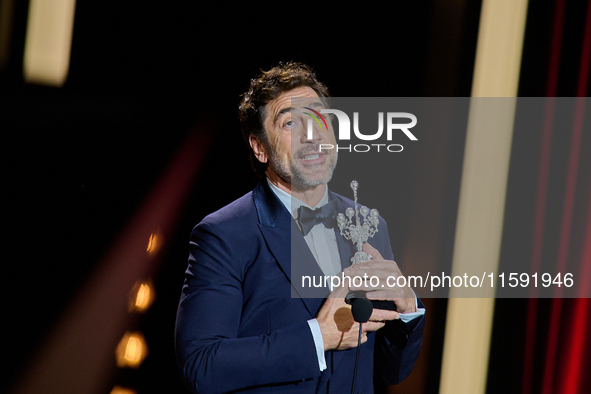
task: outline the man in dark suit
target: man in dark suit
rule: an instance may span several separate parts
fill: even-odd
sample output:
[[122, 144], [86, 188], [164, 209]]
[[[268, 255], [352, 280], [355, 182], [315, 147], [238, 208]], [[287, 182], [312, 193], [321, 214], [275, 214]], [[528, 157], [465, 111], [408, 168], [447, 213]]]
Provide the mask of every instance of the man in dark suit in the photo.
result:
[[[327, 298], [311, 298], [301, 280], [302, 275], [337, 275], [342, 269], [350, 278], [368, 273], [385, 283], [387, 278], [402, 275], [393, 258], [385, 222], [380, 218], [380, 232], [363, 249], [374, 257], [371, 261], [348, 268], [352, 248], [334, 228], [334, 215], [353, 205], [351, 201], [329, 191], [327, 186], [337, 162], [337, 151], [319, 149], [320, 144], [336, 144], [332, 127], [315, 126], [312, 136], [306, 132], [301, 109], [323, 108], [328, 92], [306, 65], [287, 62], [252, 80], [250, 90], [244, 95], [240, 107], [242, 130], [251, 148], [251, 158], [256, 172], [264, 177], [253, 191], [205, 218], [191, 233], [189, 265], [178, 310], [175, 340], [179, 368], [188, 388], [197, 393], [250, 392], [281, 393], [343, 393], [351, 391], [359, 330], [344, 299], [350, 288], [348, 284], [334, 289]], [[360, 353], [355, 392], [374, 393], [374, 383], [396, 383], [408, 376], [419, 354], [424, 324], [424, 309], [409, 287], [388, 287], [384, 290], [368, 292], [366, 298], [393, 301], [398, 311], [374, 309], [369, 321], [362, 326]], [[323, 210], [324, 223], [302, 225], [302, 210]], [[320, 295], [327, 295], [328, 289], [322, 287]], [[362, 286], [354, 290], [372, 290]]]

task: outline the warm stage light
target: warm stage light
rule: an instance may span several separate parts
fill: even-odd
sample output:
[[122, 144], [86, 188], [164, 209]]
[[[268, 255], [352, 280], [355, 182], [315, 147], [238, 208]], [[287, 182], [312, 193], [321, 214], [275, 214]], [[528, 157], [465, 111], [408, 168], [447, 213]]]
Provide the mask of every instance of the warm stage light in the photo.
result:
[[143, 281], [137, 281], [132, 289], [130, 293], [129, 304], [129, 312], [145, 312], [153, 303], [155, 299], [155, 294], [153, 281], [150, 279]]
[[114, 386], [110, 393], [111, 394], [137, 394], [137, 391], [133, 389], [125, 387], [119, 386]]
[[151, 234], [148, 242], [147, 251], [150, 254], [154, 254], [159, 250], [160, 246], [160, 241], [161, 241], [160, 237], [158, 233], [155, 233]]
[[138, 331], [134, 332], [126, 332], [116, 348], [116, 358], [118, 367], [134, 368], [134, 369], [139, 367], [146, 357], [148, 353], [147, 345], [144, 337], [142, 333]]

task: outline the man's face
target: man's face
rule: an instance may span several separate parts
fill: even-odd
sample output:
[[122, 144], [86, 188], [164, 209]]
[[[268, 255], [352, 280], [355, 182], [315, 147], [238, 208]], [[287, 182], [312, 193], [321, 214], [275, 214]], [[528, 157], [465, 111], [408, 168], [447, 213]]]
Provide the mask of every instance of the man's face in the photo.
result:
[[[322, 120], [317, 121], [307, 114], [315, 114], [304, 106], [319, 112], [324, 106], [315, 91], [309, 87], [299, 87], [283, 93], [266, 105], [264, 126], [268, 137], [268, 156], [269, 164], [268, 171], [277, 175], [285, 182], [306, 187], [312, 187], [328, 183], [330, 180], [337, 161], [337, 154], [336, 149], [320, 149], [320, 144], [329, 144], [336, 145], [333, 129], [329, 119], [325, 116], [327, 128]], [[312, 120], [313, 129], [312, 139], [308, 139], [308, 119]], [[293, 98], [297, 98], [294, 103], [292, 108], [292, 102]]]

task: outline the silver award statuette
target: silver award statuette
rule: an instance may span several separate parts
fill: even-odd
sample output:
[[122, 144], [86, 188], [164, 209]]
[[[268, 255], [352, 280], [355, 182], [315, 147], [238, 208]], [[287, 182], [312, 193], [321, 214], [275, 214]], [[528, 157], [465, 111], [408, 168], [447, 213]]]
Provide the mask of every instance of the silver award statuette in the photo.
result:
[[[353, 180], [350, 185], [354, 193], [354, 197], [355, 209], [350, 207], [346, 209], [345, 214], [341, 213], [337, 214], [337, 224], [341, 234], [346, 240], [351, 240], [356, 247], [357, 251], [351, 259], [352, 265], [364, 262], [371, 260], [372, 256], [362, 250], [364, 244], [378, 232], [379, 214], [376, 209], [369, 210], [366, 206], [358, 207], [358, 202], [357, 191], [359, 184], [357, 181]], [[358, 298], [365, 298], [366, 291], [359, 290], [349, 292], [345, 299], [346, 303], [351, 303]], [[355, 217], [355, 223], [352, 222]]]
[[[347, 240], [351, 240], [356, 247], [357, 251], [351, 259], [352, 265], [364, 262], [371, 260], [372, 256], [362, 250], [364, 244], [378, 232], [379, 214], [376, 209], [369, 210], [365, 205], [358, 208], [357, 190], [360, 184], [357, 181], [353, 180], [350, 185], [353, 190], [354, 194], [355, 209], [348, 207], [343, 215], [341, 212], [337, 216], [337, 222], [341, 235]], [[384, 300], [371, 300], [372, 308], [397, 311], [396, 305], [392, 301]], [[361, 290], [350, 291], [345, 298], [345, 303], [352, 304], [357, 298], [366, 298], [367, 291]], [[353, 225], [353, 216], [356, 219]]]
[[[379, 214], [376, 209], [369, 210], [366, 206], [358, 207], [357, 191], [359, 184], [357, 181], [353, 180], [350, 185], [353, 190], [354, 194], [355, 209], [350, 207], [346, 209], [345, 214], [341, 213], [337, 214], [337, 222], [341, 235], [347, 240], [351, 240], [356, 247], [357, 251], [351, 259], [352, 264], [355, 264], [371, 260], [371, 255], [362, 250], [364, 244], [378, 232]], [[355, 219], [355, 224], [353, 224], [353, 216]], [[360, 215], [363, 220], [363, 224], [360, 219]]]

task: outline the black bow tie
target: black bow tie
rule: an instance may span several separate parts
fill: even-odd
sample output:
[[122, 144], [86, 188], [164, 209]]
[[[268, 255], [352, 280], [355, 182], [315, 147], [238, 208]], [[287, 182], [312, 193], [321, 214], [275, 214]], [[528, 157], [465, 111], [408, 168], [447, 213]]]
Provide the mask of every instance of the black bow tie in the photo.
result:
[[320, 208], [313, 210], [301, 205], [298, 209], [298, 218], [301, 228], [302, 233], [305, 237], [313, 227], [318, 224], [323, 224], [328, 229], [335, 227], [336, 223], [337, 207], [336, 201], [331, 201]]

